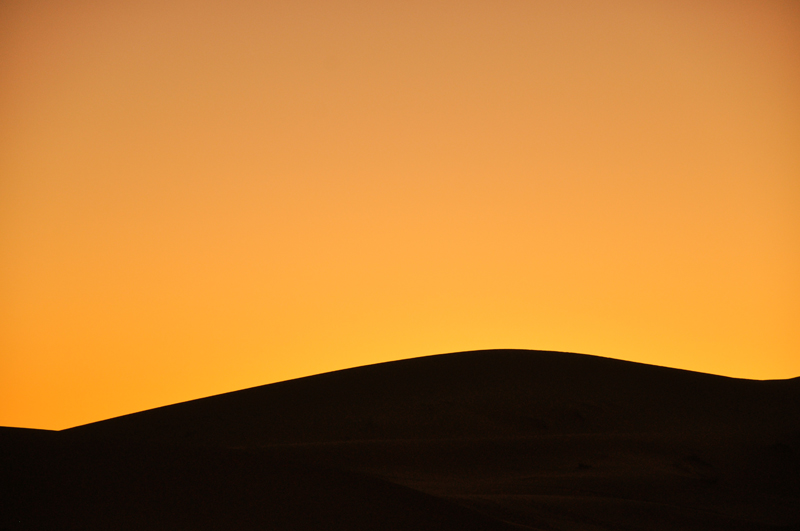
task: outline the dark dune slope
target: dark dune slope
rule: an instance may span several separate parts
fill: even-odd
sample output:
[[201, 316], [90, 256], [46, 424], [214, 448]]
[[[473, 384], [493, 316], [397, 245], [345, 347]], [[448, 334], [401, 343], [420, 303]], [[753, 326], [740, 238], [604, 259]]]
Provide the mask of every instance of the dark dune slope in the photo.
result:
[[46, 454], [19, 453], [4, 474], [14, 484], [4, 483], [4, 512], [0, 525], [4, 529], [47, 530], [209, 530], [327, 529], [336, 530], [507, 531], [510, 527], [463, 506], [398, 485], [365, 475], [283, 460], [240, 450], [162, 445], [135, 447], [128, 445], [73, 445], [68, 443]]
[[504, 350], [448, 354], [349, 369], [173, 405], [66, 430], [35, 445], [18, 444], [22, 437], [0, 432], [0, 444], [6, 440], [5, 477], [20, 486], [7, 496], [20, 520], [13, 529], [54, 529], [53, 523], [82, 522], [82, 529], [108, 528], [114, 518], [125, 518], [135, 529], [500, 529], [509, 528], [584, 530], [623, 529], [739, 529], [743, 530], [800, 529], [800, 379], [777, 381], [740, 380], [576, 354]]
[[233, 446], [340, 441], [532, 436], [547, 433], [694, 433], [709, 437], [769, 438], [773, 432], [797, 425], [797, 404], [800, 397], [800, 380], [762, 382], [729, 378], [578, 354], [533, 351], [497, 350], [439, 355], [361, 367], [273, 384], [160, 408], [67, 430], [72, 436], [186, 442]]

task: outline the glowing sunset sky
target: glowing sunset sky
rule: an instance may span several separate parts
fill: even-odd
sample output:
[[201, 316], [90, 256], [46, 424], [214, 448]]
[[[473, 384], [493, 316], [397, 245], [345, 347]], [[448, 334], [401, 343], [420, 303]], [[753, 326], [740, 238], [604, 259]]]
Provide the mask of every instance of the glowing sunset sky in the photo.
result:
[[800, 2], [791, 1], [466, 1], [8, 0], [0, 9], [0, 425], [59, 429], [184, 400], [346, 367], [461, 350], [507, 347], [572, 351], [746, 378], [786, 378], [800, 375]]

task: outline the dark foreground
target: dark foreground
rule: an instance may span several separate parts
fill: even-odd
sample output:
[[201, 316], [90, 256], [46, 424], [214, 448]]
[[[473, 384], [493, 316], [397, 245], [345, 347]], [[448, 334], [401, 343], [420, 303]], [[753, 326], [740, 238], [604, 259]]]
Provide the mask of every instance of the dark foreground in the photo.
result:
[[740, 380], [576, 354], [509, 350], [459, 353], [374, 365], [279, 383], [179, 404], [57, 432], [0, 427], [0, 529], [7, 530], [490, 530], [800, 530], [800, 379], [773, 381]]

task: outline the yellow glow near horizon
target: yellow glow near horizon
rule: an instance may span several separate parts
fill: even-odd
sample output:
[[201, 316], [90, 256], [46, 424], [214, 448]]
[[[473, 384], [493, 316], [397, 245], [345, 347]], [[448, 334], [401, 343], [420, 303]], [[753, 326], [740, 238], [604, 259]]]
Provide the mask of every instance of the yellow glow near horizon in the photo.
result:
[[0, 5], [0, 353], [0, 425], [59, 429], [161, 405], [335, 369], [431, 354], [489, 348], [526, 348], [578, 352], [745, 378], [786, 378], [800, 375], [800, 6], [794, 1], [525, 2], [521, 1], [332, 2], [314, 1], [11, 1]]

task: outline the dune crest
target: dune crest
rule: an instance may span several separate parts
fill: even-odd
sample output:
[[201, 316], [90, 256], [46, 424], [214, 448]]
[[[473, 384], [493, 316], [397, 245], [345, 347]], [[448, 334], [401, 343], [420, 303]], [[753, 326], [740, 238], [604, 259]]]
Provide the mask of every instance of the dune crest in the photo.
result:
[[438, 355], [348, 369], [195, 400], [56, 432], [0, 430], [7, 480], [16, 485], [6, 496], [13, 508], [8, 529], [98, 529], [133, 511], [141, 512], [135, 525], [191, 526], [202, 529], [368, 529], [740, 529], [744, 530], [797, 529], [800, 524], [800, 379], [768, 381], [741, 380], [579, 354], [513, 350], [490, 350]]

